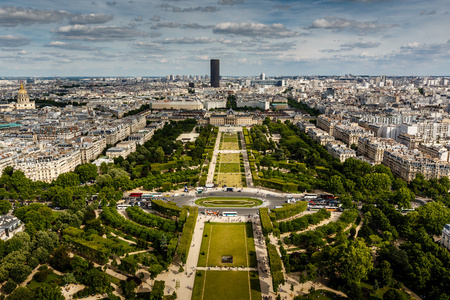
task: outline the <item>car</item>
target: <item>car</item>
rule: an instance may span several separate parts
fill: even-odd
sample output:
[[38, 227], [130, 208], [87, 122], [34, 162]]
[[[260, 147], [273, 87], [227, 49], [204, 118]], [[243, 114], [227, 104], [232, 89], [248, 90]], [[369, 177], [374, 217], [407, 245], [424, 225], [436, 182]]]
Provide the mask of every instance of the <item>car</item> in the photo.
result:
[[172, 195], [175, 197], [179, 196], [179, 194], [177, 193]]

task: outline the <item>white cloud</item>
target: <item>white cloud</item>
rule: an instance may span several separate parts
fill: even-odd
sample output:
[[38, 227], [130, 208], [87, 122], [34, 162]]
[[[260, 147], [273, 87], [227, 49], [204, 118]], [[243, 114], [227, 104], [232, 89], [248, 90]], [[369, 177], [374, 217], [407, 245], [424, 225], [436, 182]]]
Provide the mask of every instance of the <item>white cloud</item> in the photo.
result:
[[350, 30], [357, 31], [365, 33], [371, 32], [375, 32], [386, 29], [392, 28], [398, 26], [394, 24], [381, 24], [377, 22], [371, 22], [369, 21], [365, 22], [361, 22], [353, 20], [348, 20], [344, 18], [341, 18], [330, 16], [321, 19], [317, 19], [312, 22], [311, 26], [307, 27], [310, 29], [329, 29], [337, 31], [344, 30]]
[[80, 15], [76, 15], [72, 16], [69, 20], [70, 24], [79, 24], [83, 25], [90, 24], [100, 24], [108, 22], [114, 19], [112, 15], [96, 14], [82, 14]]
[[4, 6], [6, 7], [0, 7], [0, 26], [9, 27], [14, 27], [18, 25], [29, 25], [39, 23], [45, 24], [48, 23], [54, 23], [62, 20], [62, 19], [71, 15], [67, 12], [64, 11], [50, 10], [26, 9], [17, 7]]
[[60, 27], [51, 31], [63, 39], [72, 40], [81, 40], [97, 42], [105, 41], [122, 40], [126, 40], [147, 36], [147, 34], [143, 32], [128, 27], [112, 26], [97, 26], [75, 25], [69, 25]]
[[216, 34], [222, 34], [239, 35], [253, 37], [276, 38], [283, 38], [299, 36], [301, 33], [294, 32], [288, 29], [282, 24], [277, 23], [277, 24], [266, 25], [261, 23], [240, 23], [224, 22], [216, 25], [212, 31]]
[[18, 37], [10, 35], [1, 35], [0, 38], [0, 47], [18, 47], [25, 46], [29, 44], [30, 44], [30, 39], [23, 37]]

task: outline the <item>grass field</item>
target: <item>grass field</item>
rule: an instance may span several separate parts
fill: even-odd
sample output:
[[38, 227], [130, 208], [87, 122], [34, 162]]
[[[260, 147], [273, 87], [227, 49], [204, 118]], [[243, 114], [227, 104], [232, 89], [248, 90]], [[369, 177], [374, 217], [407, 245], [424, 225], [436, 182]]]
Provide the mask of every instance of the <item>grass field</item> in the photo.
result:
[[[232, 224], [226, 223], [205, 223], [198, 265], [199, 267], [214, 266], [243, 266], [256, 267], [256, 256], [252, 229], [252, 225], [249, 223], [236, 223]], [[227, 264], [223, 264], [221, 260], [223, 255], [229, 255], [233, 256], [233, 263]]]
[[230, 133], [232, 134], [227, 133], [223, 133], [222, 136], [220, 146], [220, 150], [239, 150], [240, 148], [239, 146], [237, 133]]
[[220, 153], [220, 163], [239, 163], [240, 161], [240, 157], [239, 153]]
[[261, 205], [263, 203], [261, 200], [253, 198], [245, 197], [241, 198], [219, 197], [207, 197], [209, 198], [204, 198], [196, 200], [195, 203], [198, 205], [206, 207], [252, 207]]
[[[212, 266], [245, 266], [256, 267], [256, 255], [252, 227], [251, 223], [205, 223], [198, 265], [199, 267]], [[257, 272], [220, 270], [208, 271], [199, 271], [200, 276], [196, 276], [193, 290], [192, 299], [196, 300], [211, 299], [225, 300], [232, 299], [250, 299], [257, 300], [261, 299], [260, 284]], [[233, 263], [227, 264], [221, 262], [223, 255], [233, 255]]]
[[219, 172], [222, 173], [239, 173], [240, 171], [240, 164], [238, 163], [221, 163], [219, 166]]
[[[200, 271], [202, 275], [197, 277], [196, 275], [192, 299], [196, 300], [211, 299], [223, 300], [236, 299], [248, 299], [257, 300], [261, 299], [259, 279], [257, 272], [229, 271]], [[250, 277], [250, 290], [248, 283]], [[206, 285], [204, 281], [206, 276]], [[203, 286], [205, 290], [203, 291]]]
[[239, 173], [234, 174], [218, 173], [217, 176], [217, 181], [216, 183], [220, 186], [227, 185], [225, 186], [232, 187], [241, 187], [242, 185], [241, 174]]

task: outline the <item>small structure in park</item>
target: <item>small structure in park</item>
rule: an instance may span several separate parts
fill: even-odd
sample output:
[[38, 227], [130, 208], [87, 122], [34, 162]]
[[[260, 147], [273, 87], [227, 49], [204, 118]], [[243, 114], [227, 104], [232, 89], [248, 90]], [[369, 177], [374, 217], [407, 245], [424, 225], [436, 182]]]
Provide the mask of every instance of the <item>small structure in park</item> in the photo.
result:
[[222, 256], [222, 263], [233, 263], [233, 256], [231, 256], [227, 255], [229, 256]]

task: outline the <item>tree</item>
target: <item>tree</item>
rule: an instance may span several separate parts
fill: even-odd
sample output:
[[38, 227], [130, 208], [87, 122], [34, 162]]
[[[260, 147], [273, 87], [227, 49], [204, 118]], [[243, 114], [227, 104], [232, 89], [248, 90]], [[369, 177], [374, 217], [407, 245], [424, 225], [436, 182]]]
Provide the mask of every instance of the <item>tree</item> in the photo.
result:
[[335, 175], [331, 177], [328, 183], [328, 188], [332, 193], [337, 194], [343, 194], [345, 191], [344, 186], [342, 182], [341, 177], [337, 175]]
[[383, 286], [391, 286], [393, 282], [392, 275], [393, 277], [393, 271], [389, 262], [385, 260], [381, 263], [380, 270], [380, 280]]
[[362, 279], [366, 279], [369, 271], [373, 269], [372, 256], [371, 250], [367, 246], [362, 238], [358, 238], [354, 241], [351, 241], [347, 244], [341, 244], [338, 246], [331, 249], [329, 255], [329, 260], [321, 262], [323, 267], [331, 277], [340, 278], [344, 282], [359, 284]]
[[0, 214], [4, 215], [4, 214], [8, 213], [8, 211], [12, 209], [12, 206], [10, 202], [6, 200], [0, 200]]
[[35, 300], [63, 300], [65, 299], [61, 292], [61, 288], [59, 287], [54, 283], [50, 283], [50, 284], [46, 283], [42, 283], [36, 288], [35, 293]]
[[75, 169], [75, 173], [77, 173], [81, 182], [87, 182], [90, 180], [94, 180], [98, 175], [97, 170], [97, 166], [93, 164], [88, 164], [90, 163], [86, 164], [78, 165]]
[[388, 291], [383, 294], [383, 300], [405, 300], [408, 298], [406, 298], [397, 290], [393, 289], [389, 289]]
[[439, 235], [441, 232], [444, 225], [450, 223], [450, 209], [446, 207], [442, 203], [438, 202], [431, 202], [416, 209], [419, 214], [419, 219], [420, 223], [418, 224], [422, 224], [427, 232], [432, 234]]
[[11, 279], [7, 279], [9, 280], [4, 284], [3, 289], [6, 294], [10, 294], [17, 286], [17, 284], [10, 278]]
[[409, 208], [411, 207], [410, 203], [415, 200], [415, 195], [411, 190], [406, 187], [402, 187], [395, 191], [395, 192], [393, 196], [393, 200], [396, 205], [400, 208]]
[[164, 162], [165, 154], [163, 149], [161, 148], [163, 147], [158, 147], [155, 152], [155, 158], [157, 162], [162, 163]]
[[66, 172], [68, 173], [61, 173], [53, 183], [56, 185], [64, 188], [69, 187], [73, 187], [79, 185], [80, 183], [79, 175], [76, 173], [70, 172]]
[[120, 281], [120, 287], [126, 299], [133, 299], [136, 297], [135, 290], [137, 286], [136, 282], [133, 280], [128, 281], [124, 280]]
[[16, 300], [33, 299], [34, 295], [34, 293], [29, 289], [25, 287], [18, 287], [5, 299], [8, 300]]

